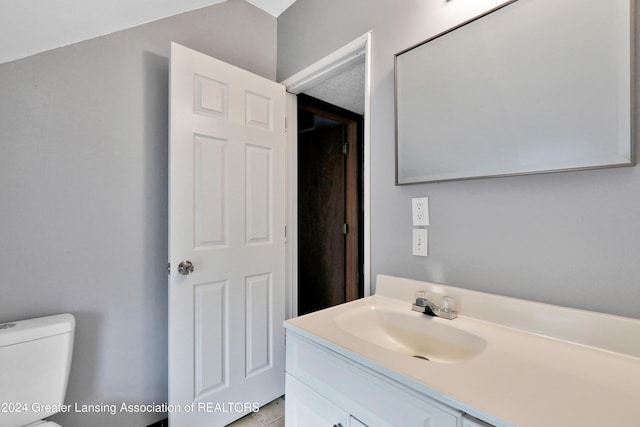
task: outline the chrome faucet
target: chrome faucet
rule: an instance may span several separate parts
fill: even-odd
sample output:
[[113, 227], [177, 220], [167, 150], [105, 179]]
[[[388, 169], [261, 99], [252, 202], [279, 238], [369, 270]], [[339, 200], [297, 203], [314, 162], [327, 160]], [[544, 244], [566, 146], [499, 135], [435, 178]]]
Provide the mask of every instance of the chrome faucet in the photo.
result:
[[437, 305], [426, 297], [426, 293], [423, 291], [419, 291], [416, 295], [415, 303], [412, 304], [412, 310], [415, 311], [420, 312], [427, 315], [444, 318], [450, 320], [457, 318], [457, 311], [452, 309], [453, 304], [453, 300], [451, 297], [447, 296], [442, 297], [442, 306]]

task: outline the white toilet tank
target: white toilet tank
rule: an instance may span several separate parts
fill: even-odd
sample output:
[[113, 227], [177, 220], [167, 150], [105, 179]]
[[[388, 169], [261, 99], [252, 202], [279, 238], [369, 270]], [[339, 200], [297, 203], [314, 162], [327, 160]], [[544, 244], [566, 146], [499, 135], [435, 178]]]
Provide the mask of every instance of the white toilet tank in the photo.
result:
[[75, 327], [75, 318], [69, 313], [0, 324], [0, 406], [0, 427], [21, 427], [59, 412], [64, 402], [71, 362]]

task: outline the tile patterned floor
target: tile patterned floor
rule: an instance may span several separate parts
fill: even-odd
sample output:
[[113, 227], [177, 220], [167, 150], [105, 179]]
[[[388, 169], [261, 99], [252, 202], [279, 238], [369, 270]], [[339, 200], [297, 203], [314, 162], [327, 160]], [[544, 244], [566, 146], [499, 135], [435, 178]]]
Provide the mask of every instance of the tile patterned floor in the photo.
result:
[[250, 414], [229, 425], [228, 427], [284, 427], [284, 414], [285, 402], [284, 397], [281, 397], [262, 407], [256, 412]]

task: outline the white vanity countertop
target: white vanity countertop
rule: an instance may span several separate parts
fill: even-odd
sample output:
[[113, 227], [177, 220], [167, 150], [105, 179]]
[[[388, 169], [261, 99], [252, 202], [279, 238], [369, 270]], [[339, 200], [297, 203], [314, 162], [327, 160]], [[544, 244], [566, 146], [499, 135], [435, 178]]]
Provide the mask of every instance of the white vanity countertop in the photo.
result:
[[[572, 427], [633, 426], [640, 425], [640, 357], [635, 353], [640, 339], [640, 321], [484, 294], [438, 285], [383, 276], [378, 277], [378, 294], [373, 296], [289, 320], [285, 324], [286, 328], [375, 370], [407, 386], [499, 427]], [[459, 318], [452, 320], [433, 318], [429, 319], [476, 335], [487, 341], [484, 350], [472, 358], [457, 363], [443, 363], [421, 360], [380, 347], [357, 337], [338, 327], [334, 318], [355, 308], [397, 310], [417, 316], [425, 315], [411, 311], [411, 299], [396, 299], [398, 295], [413, 295], [418, 287], [454, 295], [460, 306]], [[483, 295], [487, 296], [485, 309], [498, 319], [502, 315], [509, 326], [465, 315], [465, 307], [472, 302], [482, 301]], [[595, 338], [589, 338], [590, 321], [608, 326], [594, 332]], [[627, 353], [610, 350], [620, 340], [627, 340], [621, 347]], [[605, 343], [599, 347], [584, 344], [585, 339]], [[549, 320], [555, 318], [566, 320], [555, 328]], [[518, 315], [512, 315], [507, 312], [518, 304]], [[509, 306], [493, 310], [492, 304]], [[562, 340], [548, 335], [563, 336]]]

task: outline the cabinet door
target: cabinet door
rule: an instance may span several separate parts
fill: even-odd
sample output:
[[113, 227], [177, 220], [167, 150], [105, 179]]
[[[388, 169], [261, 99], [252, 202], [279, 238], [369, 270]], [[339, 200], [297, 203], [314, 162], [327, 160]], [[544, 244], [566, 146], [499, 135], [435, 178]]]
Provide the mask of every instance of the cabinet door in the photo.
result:
[[285, 427], [349, 427], [349, 415], [344, 411], [300, 382], [287, 373], [286, 381]]
[[[289, 332], [287, 336], [287, 372], [313, 390], [337, 403], [347, 412], [370, 427], [461, 427], [461, 413], [414, 391], [374, 371], [349, 360], [326, 348], [310, 342]], [[288, 404], [290, 392], [287, 388], [286, 394]], [[303, 422], [296, 427], [308, 427]]]

